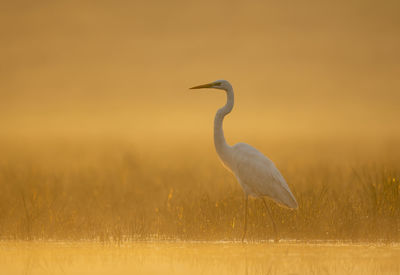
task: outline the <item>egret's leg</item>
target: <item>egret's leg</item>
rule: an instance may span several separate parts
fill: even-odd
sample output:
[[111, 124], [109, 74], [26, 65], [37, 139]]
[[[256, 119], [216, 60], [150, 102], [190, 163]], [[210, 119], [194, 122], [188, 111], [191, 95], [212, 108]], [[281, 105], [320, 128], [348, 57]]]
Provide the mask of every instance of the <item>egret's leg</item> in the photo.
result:
[[279, 241], [278, 236], [278, 235], [275, 222], [274, 221], [272, 215], [268, 206], [264, 198], [262, 197], [261, 197], [263, 201], [265, 207], [269, 215], [272, 222], [275, 236], [274, 241], [277, 242]]
[[247, 214], [248, 210], [247, 212], [248, 204], [248, 196], [249, 195], [245, 194], [245, 202], [244, 213], [245, 211], [244, 216], [245, 216], [244, 221], [244, 231], [242, 237], [242, 242], [244, 242], [244, 240], [247, 230]]

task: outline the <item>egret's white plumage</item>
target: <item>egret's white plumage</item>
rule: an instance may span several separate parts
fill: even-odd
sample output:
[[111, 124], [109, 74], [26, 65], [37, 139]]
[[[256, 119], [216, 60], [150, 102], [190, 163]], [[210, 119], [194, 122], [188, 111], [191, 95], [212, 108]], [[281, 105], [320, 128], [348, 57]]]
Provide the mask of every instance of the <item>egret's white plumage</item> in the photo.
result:
[[[249, 195], [256, 197], [268, 197], [279, 204], [288, 208], [296, 209], [298, 205], [296, 200], [285, 180], [273, 162], [252, 146], [244, 143], [239, 143], [233, 146], [229, 146], [226, 142], [223, 131], [223, 120], [225, 116], [231, 112], [234, 104], [234, 94], [231, 84], [225, 80], [218, 80], [211, 83], [193, 87], [191, 89], [211, 88], [225, 90], [227, 97], [227, 101], [226, 105], [219, 109], [215, 115], [214, 126], [214, 141], [216, 150], [225, 167], [235, 175], [245, 194], [245, 220], [243, 240], [246, 232], [247, 222], [247, 201]], [[267, 205], [264, 200], [265, 205], [269, 213]]]
[[235, 175], [239, 180], [239, 182], [247, 194], [257, 197], [266, 196], [272, 199], [276, 202], [284, 206], [291, 208], [297, 208], [297, 203], [284, 178], [271, 160], [266, 157], [255, 148], [245, 143], [238, 143], [232, 147], [232, 159], [235, 166], [233, 169]]

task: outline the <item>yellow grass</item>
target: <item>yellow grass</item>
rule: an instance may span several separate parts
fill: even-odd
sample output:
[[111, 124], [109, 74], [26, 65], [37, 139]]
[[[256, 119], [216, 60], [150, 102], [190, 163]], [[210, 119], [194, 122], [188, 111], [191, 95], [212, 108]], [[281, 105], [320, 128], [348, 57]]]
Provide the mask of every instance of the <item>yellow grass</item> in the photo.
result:
[[[1, 146], [0, 177], [0, 235], [3, 240], [59, 239], [64, 240], [95, 240], [105, 242], [119, 242], [137, 240], [239, 240], [243, 229], [243, 194], [235, 179], [220, 165], [212, 148], [202, 144], [151, 150], [149, 145], [115, 141], [101, 142], [17, 142], [3, 141]], [[283, 173], [299, 202], [299, 211], [289, 211], [271, 203], [272, 213], [278, 227], [280, 240], [331, 240], [396, 242], [400, 240], [400, 201], [399, 192], [400, 180], [399, 153], [396, 143], [371, 146], [330, 142], [325, 144], [279, 142], [257, 143], [262, 151], [267, 152]], [[258, 241], [273, 238], [272, 226], [260, 200], [250, 200], [248, 241]], [[369, 151], [364, 148], [376, 148]]]

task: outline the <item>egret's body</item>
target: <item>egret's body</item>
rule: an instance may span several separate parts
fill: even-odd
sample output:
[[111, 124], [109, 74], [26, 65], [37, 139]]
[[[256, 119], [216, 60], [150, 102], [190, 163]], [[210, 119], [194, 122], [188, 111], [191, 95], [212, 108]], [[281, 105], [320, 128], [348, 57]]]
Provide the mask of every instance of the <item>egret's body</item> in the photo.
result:
[[[225, 167], [235, 175], [245, 194], [245, 216], [244, 231], [242, 241], [245, 237], [247, 225], [247, 204], [249, 195], [262, 198], [266, 196], [283, 206], [294, 209], [298, 207], [296, 199], [290, 190], [285, 180], [273, 162], [252, 146], [244, 143], [239, 143], [233, 146], [229, 146], [226, 142], [223, 131], [223, 120], [225, 116], [231, 112], [234, 104], [234, 95], [232, 87], [228, 81], [224, 80], [219, 80], [208, 84], [193, 87], [190, 89], [213, 88], [223, 90], [227, 93], [227, 101], [226, 105], [219, 109], [215, 115], [214, 126], [214, 141], [216, 150]], [[268, 206], [263, 199], [268, 212], [269, 212]], [[273, 222], [274, 230], [276, 231], [275, 225]]]

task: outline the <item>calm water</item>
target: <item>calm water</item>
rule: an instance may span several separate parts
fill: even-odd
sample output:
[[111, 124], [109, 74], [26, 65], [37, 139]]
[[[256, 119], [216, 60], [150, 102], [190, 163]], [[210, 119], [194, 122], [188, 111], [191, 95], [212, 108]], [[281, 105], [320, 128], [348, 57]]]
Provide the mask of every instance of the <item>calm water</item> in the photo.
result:
[[239, 243], [207, 243], [169, 242], [154, 243], [148, 242], [117, 245], [109, 245], [87, 242], [66, 243], [42, 242], [0, 242], [0, 274], [151, 274], [301, 274], [400, 274], [400, 245], [362, 244], [358, 245], [340, 244], [258, 243], [243, 244]]

